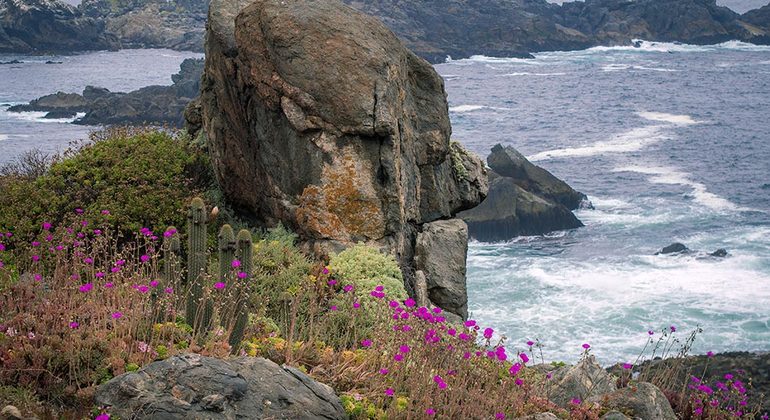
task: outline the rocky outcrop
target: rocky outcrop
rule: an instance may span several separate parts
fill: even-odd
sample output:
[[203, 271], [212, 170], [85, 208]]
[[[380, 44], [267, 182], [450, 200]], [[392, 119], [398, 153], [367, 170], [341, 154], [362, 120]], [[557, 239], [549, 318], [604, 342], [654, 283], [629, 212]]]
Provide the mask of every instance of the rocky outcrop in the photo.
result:
[[661, 390], [652, 384], [644, 382], [640, 382], [631, 384], [612, 393], [602, 396], [602, 403], [603, 407], [625, 413], [632, 413], [635, 418], [647, 419], [676, 420], [677, 418], [668, 400]]
[[586, 203], [586, 196], [576, 191], [547, 171], [531, 163], [513, 148], [496, 145], [487, 160], [492, 170], [489, 175], [490, 187], [487, 198], [477, 207], [458, 214], [468, 225], [470, 237], [482, 241], [491, 242], [508, 240], [521, 235], [538, 235], [554, 231], [578, 228], [584, 226], [571, 211]]
[[117, 49], [120, 44], [116, 37], [106, 32], [104, 23], [96, 19], [85, 17], [74, 7], [56, 0], [0, 0], [0, 53], [48, 53], [91, 50]]
[[487, 160], [489, 167], [498, 174], [512, 180], [523, 189], [537, 195], [560, 204], [570, 210], [578, 209], [587, 198], [585, 194], [576, 191], [563, 181], [557, 178], [546, 170], [529, 162], [524, 156], [511, 146], [504, 147], [498, 144], [493, 147]]
[[206, 357], [195, 354], [187, 354], [152, 363], [139, 371], [118, 376], [98, 388], [95, 399], [97, 405], [107, 407], [111, 415], [126, 419], [192, 418], [219, 419], [347, 419], [346, 414], [338, 398], [330, 387], [315, 381], [296, 369], [286, 366], [282, 367], [266, 359], [247, 357], [224, 360]]
[[688, 247], [681, 243], [676, 242], [663, 248], [658, 252], [654, 255], [662, 255], [680, 253], [685, 253], [690, 251]]
[[107, 89], [87, 86], [82, 95], [78, 94], [60, 92], [39, 98], [25, 105], [17, 105], [9, 108], [9, 112], [39, 111], [48, 113], [46, 118], [65, 118], [74, 117], [76, 113], [85, 113], [85, 116], [75, 121], [76, 124], [91, 125], [130, 124], [167, 124], [180, 127], [184, 124], [184, 110], [191, 100], [198, 95], [203, 64], [203, 60], [187, 59], [182, 63], [180, 72], [172, 76], [173, 86], [151, 86], [127, 93], [111, 92]]
[[396, 256], [406, 275], [406, 287], [412, 291], [416, 237], [426, 223], [451, 218], [459, 211], [476, 206], [485, 196], [488, 188], [486, 174], [481, 160], [450, 144], [451, 129], [443, 81], [430, 64], [410, 52], [380, 21], [332, 0], [319, 0], [311, 2], [216, 0], [211, 3], [206, 50], [206, 63], [201, 92], [201, 117], [217, 177], [227, 198], [237, 207], [269, 225], [283, 222], [299, 233], [306, 247], [323, 256], [360, 241], [376, 245]]
[[447, 311], [460, 316], [464, 320], [468, 317], [467, 300], [467, 289], [465, 280], [468, 236], [468, 230], [464, 221], [457, 219], [435, 221], [424, 225], [422, 231], [417, 236], [415, 266], [418, 271], [424, 273], [427, 285], [428, 298], [431, 302]]

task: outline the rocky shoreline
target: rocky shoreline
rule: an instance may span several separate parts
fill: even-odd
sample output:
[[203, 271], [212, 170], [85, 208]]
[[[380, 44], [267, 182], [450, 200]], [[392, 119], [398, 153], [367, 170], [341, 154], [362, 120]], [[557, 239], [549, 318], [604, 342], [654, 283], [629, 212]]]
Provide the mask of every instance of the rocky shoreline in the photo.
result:
[[[499, 0], [480, 3], [449, 0], [439, 8], [429, 1], [400, 2], [395, 0], [343, 0], [349, 6], [379, 18], [415, 53], [433, 63], [442, 62], [448, 57], [465, 58], [475, 54], [510, 57], [531, 57], [532, 52], [578, 50], [596, 46], [634, 45], [634, 40], [711, 44], [734, 40], [762, 44], [770, 44], [770, 5], [740, 15], [725, 7], [717, 6], [715, 0], [641, 0], [632, 2], [621, 0], [595, 0], [587, 2], [569, 2], [559, 6], [542, 0], [517, 2]], [[86, 0], [77, 9], [55, 0], [1, 0], [0, 5], [0, 52], [45, 53], [124, 48], [166, 48], [202, 52], [208, 2], [193, 0], [171, 4], [155, 0], [133, 2]], [[49, 37], [40, 28], [56, 28], [59, 36]]]

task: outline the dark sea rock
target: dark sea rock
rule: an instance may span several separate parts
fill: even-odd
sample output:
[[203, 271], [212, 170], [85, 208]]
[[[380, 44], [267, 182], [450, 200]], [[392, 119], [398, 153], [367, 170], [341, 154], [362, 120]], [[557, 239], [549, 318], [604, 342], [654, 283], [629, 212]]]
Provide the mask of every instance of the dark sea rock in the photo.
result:
[[203, 59], [187, 59], [181, 64], [179, 73], [172, 76], [174, 84], [170, 86], [149, 86], [129, 93], [111, 92], [104, 88], [87, 86], [82, 94], [60, 92], [39, 98], [25, 105], [11, 106], [8, 111], [14, 112], [33, 111], [48, 112], [45, 118], [70, 118], [80, 111], [87, 114], [74, 123], [85, 125], [136, 124], [167, 124], [178, 127], [184, 126], [184, 111], [189, 102], [198, 94], [203, 64]]
[[[443, 81], [431, 65], [408, 50], [381, 22], [333, 0], [319, 0], [311, 3], [262, 0], [250, 3], [233, 0], [216, 0], [211, 3], [201, 101], [201, 119], [217, 177], [227, 199], [251, 217], [268, 225], [284, 223], [300, 234], [304, 247], [322, 256], [360, 241], [372, 244], [395, 255], [405, 273], [407, 290], [412, 291], [417, 234], [430, 222], [452, 218], [459, 211], [476, 206], [485, 196], [488, 188], [486, 172], [480, 159], [450, 144], [451, 130]], [[446, 253], [463, 253], [467, 244], [458, 241], [439, 245], [453, 248]]]
[[719, 258], [723, 258], [728, 256], [728, 253], [726, 249], [722, 248], [721, 248], [709, 254], [710, 256]]
[[8, 65], [17, 64], [21, 64], [24, 62], [17, 60], [12, 60], [10, 61], [4, 62], [0, 62], [0, 65]]
[[125, 419], [165, 419], [197, 418], [214, 419], [347, 419], [347, 415], [341, 405], [340, 401], [331, 388], [312, 379], [298, 370], [287, 366], [280, 366], [266, 359], [250, 357], [244, 357], [225, 360], [206, 357], [195, 354], [187, 354], [152, 363], [136, 372], [123, 374], [100, 386], [96, 392], [95, 402], [100, 406], [108, 407], [110, 414]]
[[105, 22], [84, 16], [77, 8], [56, 0], [0, 0], [0, 53], [27, 53], [66, 52], [88, 50], [115, 50], [121, 45], [116, 37], [105, 30]]
[[663, 255], [679, 253], [685, 253], [690, 250], [684, 244], [676, 242], [672, 244], [665, 247], [654, 255]]
[[560, 204], [571, 210], [577, 210], [587, 198], [584, 194], [576, 191], [563, 181], [557, 178], [546, 170], [529, 162], [524, 156], [511, 146], [504, 147], [498, 143], [493, 148], [487, 159], [489, 167], [495, 172], [503, 177], [511, 179], [518, 185], [525, 190]]
[[477, 207], [460, 213], [459, 217], [467, 223], [471, 237], [480, 241], [491, 242], [508, 240], [521, 235], [539, 235], [554, 231], [572, 229], [584, 226], [570, 210], [579, 208], [583, 203], [587, 203], [586, 196], [576, 191], [544, 169], [532, 164], [516, 150], [509, 146], [505, 148], [498, 144], [494, 148], [486, 160], [492, 169], [489, 176], [490, 186], [487, 198]]

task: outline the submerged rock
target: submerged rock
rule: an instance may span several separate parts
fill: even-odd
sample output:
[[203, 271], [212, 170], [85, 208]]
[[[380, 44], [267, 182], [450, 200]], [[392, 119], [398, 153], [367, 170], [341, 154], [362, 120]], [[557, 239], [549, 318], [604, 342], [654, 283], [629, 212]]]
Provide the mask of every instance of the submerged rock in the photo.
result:
[[330, 387], [316, 381], [294, 368], [278, 365], [266, 359], [250, 357], [245, 357], [223, 360], [192, 354], [187, 354], [152, 363], [136, 372], [120, 375], [98, 388], [95, 398], [96, 405], [108, 407], [111, 415], [127, 419], [191, 418], [222, 419], [260, 419], [264, 418], [287, 419], [346, 419], [347, 415], [342, 407], [339, 399]]
[[[375, 245], [395, 255], [406, 275], [406, 288], [412, 292], [416, 237], [426, 223], [451, 218], [459, 211], [476, 206], [488, 191], [486, 172], [480, 159], [450, 144], [451, 129], [443, 80], [431, 65], [408, 50], [381, 22], [333, 0], [320, 0], [311, 2], [216, 0], [211, 2], [206, 49], [206, 64], [201, 90], [200, 113], [217, 177], [228, 200], [265, 224], [285, 223], [299, 233], [306, 247], [323, 256], [360, 241]], [[436, 243], [452, 256], [464, 252], [464, 242]]]
[[663, 255], [679, 253], [684, 253], [689, 252], [689, 248], [688, 248], [683, 244], [677, 242], [665, 247], [654, 255]]
[[709, 255], [713, 257], [722, 258], [727, 257], [728, 253], [726, 249], [722, 248], [720, 248], [713, 252], [709, 254]]

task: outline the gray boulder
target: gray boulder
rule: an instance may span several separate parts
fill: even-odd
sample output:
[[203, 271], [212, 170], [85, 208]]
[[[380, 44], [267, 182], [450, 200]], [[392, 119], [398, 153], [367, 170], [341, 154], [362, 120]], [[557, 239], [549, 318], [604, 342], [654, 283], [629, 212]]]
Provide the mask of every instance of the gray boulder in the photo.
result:
[[643, 382], [633, 384], [602, 397], [602, 401], [604, 406], [613, 410], [633, 413], [634, 419], [649, 419], [674, 420], [677, 418], [668, 400], [661, 390], [652, 384]]
[[227, 199], [251, 218], [270, 226], [281, 222], [299, 233], [305, 248], [323, 256], [360, 241], [380, 247], [395, 255], [406, 274], [406, 288], [412, 292], [416, 236], [423, 224], [453, 217], [457, 212], [476, 206], [486, 195], [488, 188], [486, 172], [480, 159], [450, 144], [451, 129], [443, 80], [431, 65], [408, 50], [380, 21], [332, 0], [305, 2], [273, 0], [213, 0], [210, 8], [206, 47], [206, 62], [201, 91], [200, 114], [217, 177]]
[[542, 413], [520, 417], [515, 418], [514, 420], [557, 420], [560, 418], [555, 415], [555, 414], [548, 412], [544, 412], [546, 413]]
[[460, 316], [463, 320], [467, 319], [467, 289], [465, 280], [467, 251], [468, 231], [466, 223], [459, 219], [453, 219], [433, 222], [423, 225], [423, 230], [417, 235], [415, 263], [417, 270], [425, 275], [429, 300], [445, 310]]
[[517, 236], [526, 235], [538, 235], [554, 231], [572, 229], [584, 226], [581, 221], [565, 206], [530, 192], [521, 187], [514, 179], [500, 176], [490, 171], [490, 186], [488, 197], [478, 206], [470, 210], [461, 212], [458, 216], [467, 223], [471, 237], [479, 241], [492, 242], [508, 240]]
[[493, 171], [502, 176], [510, 179], [525, 190], [560, 204], [571, 210], [578, 209], [583, 201], [587, 199], [585, 195], [575, 190], [563, 181], [557, 178], [546, 170], [529, 162], [524, 156], [511, 146], [504, 147], [498, 143], [493, 148], [487, 159], [488, 164]]
[[616, 382], [616, 378], [605, 371], [596, 361], [594, 356], [589, 356], [580, 361], [576, 366], [567, 366], [554, 371], [552, 379], [556, 385], [549, 395], [549, 399], [556, 404], [562, 407], [569, 407], [573, 399], [577, 398], [582, 401], [595, 400], [606, 394], [614, 393], [617, 389]]
[[689, 248], [683, 244], [677, 242], [665, 247], [654, 255], [663, 255], [681, 253], [685, 253], [689, 251]]
[[262, 358], [244, 357], [227, 360], [216, 359], [193, 354], [187, 354], [152, 363], [139, 371], [118, 376], [98, 388], [95, 399], [96, 405], [109, 407], [110, 414], [125, 419], [261, 419], [265, 418], [284, 419], [345, 419], [347, 416], [338, 398], [328, 386], [315, 381], [296, 369], [279, 365]]
[[606, 413], [601, 417], [601, 420], [631, 420], [629, 417], [622, 413], [618, 411], [613, 410]]

